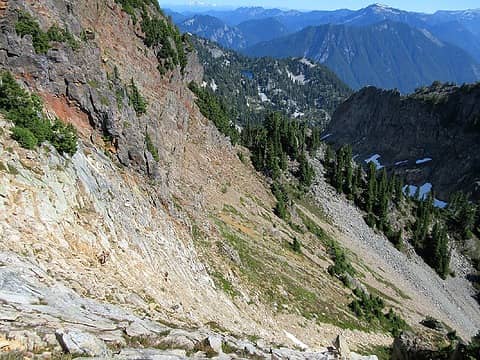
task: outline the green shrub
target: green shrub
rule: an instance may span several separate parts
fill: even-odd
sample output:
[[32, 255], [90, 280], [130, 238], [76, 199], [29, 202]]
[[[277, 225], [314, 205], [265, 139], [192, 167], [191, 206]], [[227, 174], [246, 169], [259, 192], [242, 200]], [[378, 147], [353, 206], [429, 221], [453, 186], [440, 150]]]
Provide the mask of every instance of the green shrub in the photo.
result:
[[293, 239], [293, 243], [291, 245], [292, 250], [297, 253], [301, 253], [301, 243], [296, 237]]
[[0, 110], [8, 120], [12, 121], [15, 126], [12, 130], [12, 138], [19, 142], [20, 145], [28, 149], [33, 149], [39, 144], [45, 141], [50, 141], [52, 144], [60, 153], [73, 155], [77, 149], [77, 135], [75, 130], [72, 125], [65, 125], [57, 118], [53, 124], [45, 117], [41, 100], [38, 96], [30, 94], [20, 86], [9, 72], [4, 72], [0, 74]]
[[41, 54], [46, 54], [51, 47], [50, 42], [52, 41], [65, 43], [74, 50], [79, 49], [79, 44], [71, 33], [66, 28], [62, 29], [56, 25], [52, 25], [46, 33], [40, 27], [37, 21], [29, 14], [23, 11], [18, 11], [18, 20], [15, 26], [16, 33], [20, 36], [31, 35], [32, 37], [32, 43], [36, 53]]
[[48, 35], [40, 29], [38, 22], [29, 14], [23, 11], [18, 11], [18, 20], [15, 26], [16, 33], [20, 36], [23, 37], [27, 35], [31, 35], [34, 49], [36, 53], [42, 54], [46, 54], [50, 48]]
[[373, 325], [377, 325], [389, 332], [394, 336], [396, 336], [402, 331], [408, 329], [407, 323], [397, 314], [391, 309], [386, 313], [384, 313], [385, 303], [380, 297], [366, 293], [358, 288], [354, 290], [354, 294], [356, 297], [349, 305], [351, 311], [355, 313], [357, 317], [365, 320]]
[[75, 40], [74, 36], [67, 30], [69, 29], [62, 29], [56, 25], [52, 25], [47, 32], [48, 39], [51, 41], [67, 43], [73, 50], [77, 50], [78, 49], [80, 45], [77, 40]]
[[50, 141], [55, 148], [61, 153], [68, 154], [72, 156], [76, 153], [77, 149], [77, 133], [75, 128], [70, 124], [66, 125], [57, 118], [51, 128], [51, 136]]
[[147, 102], [138, 89], [133, 79], [133, 77], [129, 86], [128, 93], [129, 100], [130, 104], [134, 109], [138, 117], [146, 113], [147, 107]]
[[158, 150], [153, 143], [148, 133], [145, 136], [145, 141], [147, 149], [152, 155], [155, 160], [156, 161], [158, 162], [159, 161], [159, 157]]
[[21, 146], [27, 149], [34, 149], [38, 144], [38, 140], [30, 130], [26, 128], [20, 127], [15, 126], [12, 130], [12, 138], [20, 143]]

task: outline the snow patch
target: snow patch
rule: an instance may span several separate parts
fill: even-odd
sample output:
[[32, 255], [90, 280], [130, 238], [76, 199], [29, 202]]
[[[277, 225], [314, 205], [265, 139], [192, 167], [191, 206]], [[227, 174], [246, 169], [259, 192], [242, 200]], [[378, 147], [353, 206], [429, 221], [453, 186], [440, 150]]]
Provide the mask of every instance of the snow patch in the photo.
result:
[[329, 133], [324, 135], [319, 139], [322, 141], [330, 137], [331, 136], [333, 135], [330, 133]]
[[287, 69], [286, 70], [288, 77], [293, 81], [291, 82], [296, 82], [302, 85], [304, 85], [309, 82], [307, 81], [309, 80], [305, 80], [305, 75], [302, 73], [298, 75], [295, 75]]
[[214, 92], [218, 89], [218, 85], [216, 84], [215, 79], [212, 79], [210, 85], [211, 88]]
[[258, 92], [258, 96], [260, 97], [261, 102], [268, 102], [270, 101], [266, 94], [262, 92]]
[[[410, 197], [414, 197], [417, 192], [417, 188], [419, 195], [419, 199], [423, 200], [427, 199], [429, 193], [431, 192], [432, 188], [432, 184], [430, 183], [425, 183], [418, 188], [417, 186], [411, 185], [407, 185], [403, 187], [403, 190], [404, 194]], [[449, 204], [445, 202], [438, 199], [434, 198], [434, 206], [438, 208], [444, 208]]]
[[403, 165], [408, 164], [409, 161], [408, 160], [405, 160], [396, 162], [395, 163], [394, 165], [396, 166], [400, 166]]
[[295, 118], [298, 118], [303, 116], [306, 114], [302, 112], [301, 112], [297, 110], [291, 115]]
[[371, 162], [375, 164], [377, 170], [384, 168], [384, 166], [380, 164], [379, 158], [382, 156], [378, 154], [375, 154], [370, 157], [366, 159], [365, 160], [365, 161], [367, 164]]
[[424, 36], [433, 42], [437, 45], [441, 47], [444, 47], [444, 44], [437, 38], [428, 31], [429, 30], [424, 29], [420, 29]]
[[311, 68], [313, 68], [317, 65], [311, 62], [311, 61], [304, 57], [299, 60], [300, 62], [301, 63], [310, 67]]
[[422, 164], [429, 162], [433, 160], [433, 159], [428, 157], [426, 158], [420, 159], [415, 162], [417, 165]]

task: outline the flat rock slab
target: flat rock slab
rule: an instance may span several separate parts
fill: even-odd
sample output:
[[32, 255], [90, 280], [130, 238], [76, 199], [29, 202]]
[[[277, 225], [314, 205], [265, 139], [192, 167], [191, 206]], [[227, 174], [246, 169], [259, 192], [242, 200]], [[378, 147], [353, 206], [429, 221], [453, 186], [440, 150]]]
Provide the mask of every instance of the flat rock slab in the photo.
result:
[[104, 342], [96, 337], [90, 334], [73, 329], [69, 330], [57, 330], [56, 335], [58, 341], [62, 347], [65, 352], [74, 355], [99, 356], [108, 356], [109, 352]]

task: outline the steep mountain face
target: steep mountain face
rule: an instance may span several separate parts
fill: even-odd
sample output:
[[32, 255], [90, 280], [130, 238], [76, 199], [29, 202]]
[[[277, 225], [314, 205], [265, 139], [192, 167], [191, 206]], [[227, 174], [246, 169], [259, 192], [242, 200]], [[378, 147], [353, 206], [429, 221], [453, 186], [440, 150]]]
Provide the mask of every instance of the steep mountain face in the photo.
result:
[[438, 38], [445, 42], [453, 44], [465, 50], [474, 57], [478, 64], [480, 61], [480, 35], [475, 35], [471, 32], [463, 25], [457, 21], [452, 21], [450, 22], [443, 23], [436, 25], [432, 25], [428, 27], [429, 31]]
[[[248, 149], [233, 145], [202, 114], [188, 85], [191, 81], [202, 84], [203, 69], [195, 53], [161, 13], [155, 1], [99, 0], [0, 1], [0, 66], [2, 70], [0, 113], [0, 351], [19, 351], [6, 356], [37, 358], [88, 357], [123, 359], [201, 358], [326, 359], [340, 355], [353, 359], [363, 359], [346, 348], [359, 351], [393, 344], [392, 330], [354, 314], [350, 307], [354, 293], [329, 271], [340, 259], [355, 271], [348, 281], [381, 297], [386, 310], [392, 309], [420, 334], [445, 340], [445, 333], [433, 332], [419, 324], [429, 314], [455, 328], [462, 338], [470, 338], [480, 326], [480, 312], [467, 279], [472, 270], [458, 257], [451, 265], [457, 276], [444, 283], [426, 263], [398, 252], [385, 238], [367, 231], [361, 213], [344, 203], [319, 176], [313, 198], [291, 203], [291, 217], [287, 222], [277, 216], [269, 180], [255, 171], [248, 159]], [[71, 155], [58, 147], [66, 140], [57, 129], [67, 122], [78, 131], [77, 145]], [[337, 220], [352, 219], [356, 225], [336, 223], [324, 215], [348, 210], [349, 216], [334, 216]], [[292, 62], [291, 72], [298, 80], [300, 65], [312, 66], [307, 60]], [[33, 143], [47, 128], [55, 134]], [[341, 333], [334, 351], [330, 342]]]
[[479, 77], [479, 67], [471, 56], [459, 48], [440, 41], [427, 31], [414, 29], [404, 24], [387, 22], [364, 27], [348, 27], [341, 25], [329, 25], [308, 28], [300, 32], [246, 49], [245, 53], [252, 56], [272, 56], [278, 58], [292, 56], [305, 56], [326, 65], [351, 87], [358, 88], [368, 85], [373, 85], [385, 88], [397, 88], [403, 92], [409, 92], [420, 86], [431, 83], [436, 80], [449, 81], [460, 83], [476, 81]]
[[195, 46], [205, 70], [203, 86], [208, 88], [223, 99], [227, 105], [236, 116], [236, 124], [243, 127], [247, 122], [256, 123], [261, 123], [269, 112], [276, 111], [293, 118], [313, 124], [323, 125], [327, 124], [335, 108], [352, 93], [334, 74], [322, 65], [314, 64], [306, 59], [294, 59], [274, 60], [270, 58], [251, 59], [229, 50], [222, 49], [215, 44], [202, 39], [196, 39]]
[[181, 31], [191, 33], [216, 42], [223, 46], [235, 49], [241, 49], [247, 46], [246, 40], [241, 31], [236, 27], [232, 27], [226, 24], [219, 19], [208, 15], [195, 15], [194, 17], [184, 20], [178, 24]]
[[448, 201], [449, 195], [456, 191], [472, 192], [475, 199], [480, 199], [480, 159], [479, 155], [480, 133], [480, 84], [459, 86], [435, 84], [428, 88], [420, 89], [413, 94], [405, 97], [394, 91], [386, 91], [370, 87], [364, 89], [355, 94], [337, 109], [327, 130], [331, 135], [328, 140], [338, 144], [350, 143], [360, 160], [368, 159], [374, 154], [379, 155], [378, 162], [389, 170], [399, 173], [406, 178], [407, 183], [415, 185], [433, 184], [433, 189], [439, 198]]

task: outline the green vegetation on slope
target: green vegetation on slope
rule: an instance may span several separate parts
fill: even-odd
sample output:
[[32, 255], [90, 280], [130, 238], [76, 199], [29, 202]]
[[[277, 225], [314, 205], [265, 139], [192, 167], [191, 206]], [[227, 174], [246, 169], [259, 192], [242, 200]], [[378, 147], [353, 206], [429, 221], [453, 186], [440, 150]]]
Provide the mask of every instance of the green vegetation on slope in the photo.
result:
[[[165, 16], [156, 0], [114, 0], [121, 5], [123, 10], [131, 16], [135, 24], [138, 20], [137, 17], [140, 13], [141, 19], [141, 26], [142, 30], [145, 34], [144, 42], [146, 46], [152, 48], [156, 53], [159, 64], [158, 69], [163, 76], [168, 71], [173, 70], [176, 66], [180, 66], [182, 73], [187, 64], [187, 60], [186, 51], [189, 49], [187, 36], [182, 36], [176, 26], [168, 19]], [[153, 5], [155, 9], [155, 12], [148, 11], [149, 6]]]
[[[434, 195], [431, 191], [426, 198], [421, 198], [418, 192], [411, 198], [403, 194], [403, 182], [394, 175], [389, 177], [385, 168], [378, 172], [375, 164], [370, 163], [367, 175], [352, 159], [351, 146], [343, 146], [335, 153], [328, 147], [324, 162], [326, 170], [326, 178], [336, 189], [338, 193], [343, 193], [359, 207], [366, 212], [366, 221], [369, 226], [383, 232], [396, 247], [401, 250], [404, 234], [411, 234], [411, 242], [415, 249], [434, 270], [444, 279], [449, 273], [449, 267], [450, 255], [448, 243], [448, 239], [466, 239], [478, 233], [479, 213], [477, 206], [469, 202], [466, 196], [461, 194], [455, 194], [446, 209], [442, 209], [434, 207]], [[397, 218], [409, 216], [414, 219], [403, 226], [396, 224], [394, 229], [390, 214], [393, 209]], [[402, 215], [406, 208], [407, 214]]]
[[60, 42], [68, 44], [74, 51], [79, 48], [79, 44], [72, 34], [66, 28], [62, 29], [56, 25], [52, 25], [47, 32], [42, 31], [37, 21], [29, 14], [23, 11], [17, 11], [18, 20], [15, 25], [15, 29], [17, 34], [22, 37], [26, 35], [32, 35], [32, 42], [36, 53], [41, 54], [46, 54], [51, 47], [50, 42]]
[[189, 85], [190, 90], [197, 96], [196, 103], [203, 115], [212, 121], [220, 132], [226, 136], [228, 136], [234, 145], [239, 141], [239, 134], [234, 124], [230, 123], [230, 117], [224, 102], [207, 90], [199, 86], [192, 81]]
[[12, 138], [18, 141], [20, 145], [28, 149], [33, 149], [44, 141], [48, 141], [61, 153], [72, 155], [77, 151], [77, 135], [75, 130], [71, 124], [66, 125], [57, 119], [52, 123], [44, 116], [42, 102], [38, 96], [30, 94], [20, 86], [9, 72], [3, 72], [0, 76], [0, 110], [5, 116], [9, 120], [13, 122], [15, 126], [12, 130]]
[[406, 322], [390, 308], [385, 314], [385, 301], [378, 296], [372, 294], [368, 294], [364, 289], [354, 284], [357, 273], [351, 263], [346, 251], [333, 239], [324, 232], [314, 221], [297, 208], [297, 212], [306, 228], [326, 247], [331, 260], [335, 263], [328, 268], [329, 275], [337, 277], [346, 287], [353, 288], [354, 299], [349, 305], [350, 310], [357, 316], [357, 318], [366, 322], [371, 326], [390, 332], [395, 336], [399, 334], [399, 332], [408, 328]]
[[312, 63], [305, 59], [286, 59], [276, 60], [269, 58], [248, 58], [229, 50], [223, 49], [211, 42], [193, 36], [192, 41], [198, 53], [201, 62], [205, 69], [204, 80], [207, 85], [215, 88], [215, 93], [225, 100], [234, 121], [240, 126], [262, 123], [266, 115], [271, 112], [280, 112], [285, 116], [298, 119], [313, 125], [325, 125], [337, 106], [341, 103], [351, 94], [351, 90], [332, 72], [322, 65]]

